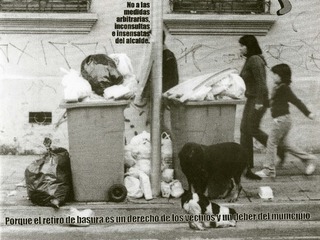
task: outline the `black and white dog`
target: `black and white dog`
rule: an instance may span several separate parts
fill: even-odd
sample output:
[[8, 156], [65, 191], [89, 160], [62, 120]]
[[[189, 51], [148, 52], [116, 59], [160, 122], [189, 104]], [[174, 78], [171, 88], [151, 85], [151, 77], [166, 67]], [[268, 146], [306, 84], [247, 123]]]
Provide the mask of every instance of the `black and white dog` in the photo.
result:
[[187, 213], [191, 215], [188, 222], [191, 229], [199, 230], [203, 230], [209, 227], [215, 228], [234, 227], [236, 226], [236, 222], [235, 218], [236, 211], [232, 208], [221, 206], [215, 203], [210, 202], [207, 197], [202, 194], [192, 193], [189, 191], [185, 191], [181, 198], [181, 203], [182, 207]]
[[248, 166], [247, 153], [238, 143], [230, 142], [221, 143], [208, 146], [190, 142], [185, 144], [179, 153], [180, 164], [182, 171], [185, 175], [188, 181], [189, 187], [189, 191], [200, 195], [205, 193], [208, 189], [207, 189], [211, 182], [220, 182], [218, 183], [230, 182], [230, 186], [217, 198], [227, 198], [230, 194], [235, 186], [234, 194], [230, 197], [230, 202], [234, 202], [237, 201], [240, 192], [242, 188], [241, 183], [241, 176], [246, 169], [246, 177], [250, 179], [255, 179], [260, 180], [261, 178], [253, 173]]

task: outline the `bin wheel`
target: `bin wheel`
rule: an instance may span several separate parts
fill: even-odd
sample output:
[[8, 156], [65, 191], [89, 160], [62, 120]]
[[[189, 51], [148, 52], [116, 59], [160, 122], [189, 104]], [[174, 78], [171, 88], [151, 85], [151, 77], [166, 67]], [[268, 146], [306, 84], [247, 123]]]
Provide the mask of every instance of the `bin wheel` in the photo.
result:
[[108, 192], [109, 197], [110, 201], [116, 202], [120, 202], [124, 200], [126, 198], [127, 194], [127, 190], [125, 186], [121, 184], [116, 184], [112, 186], [111, 186]]

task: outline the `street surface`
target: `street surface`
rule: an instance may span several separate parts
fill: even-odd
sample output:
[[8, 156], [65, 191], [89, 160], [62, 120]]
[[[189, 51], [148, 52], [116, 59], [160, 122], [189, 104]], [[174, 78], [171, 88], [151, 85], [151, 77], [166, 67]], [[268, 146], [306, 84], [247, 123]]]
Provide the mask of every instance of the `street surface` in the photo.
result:
[[134, 240], [142, 239], [147, 240], [163, 239], [168, 240], [211, 239], [261, 239], [265, 240], [292, 239], [301, 239], [320, 240], [320, 223], [317, 221], [284, 221], [280, 222], [274, 221], [263, 221], [259, 222], [247, 221], [238, 222], [236, 227], [232, 228], [224, 228], [216, 229], [210, 228], [204, 231], [191, 230], [187, 223], [153, 224], [120, 224], [98, 225], [93, 225], [86, 227], [75, 227], [54, 225], [30, 226], [7, 226], [2, 228], [1, 240], [33, 240], [37, 239], [42, 240], [79, 240], [86, 239], [95, 240], [101, 239]]

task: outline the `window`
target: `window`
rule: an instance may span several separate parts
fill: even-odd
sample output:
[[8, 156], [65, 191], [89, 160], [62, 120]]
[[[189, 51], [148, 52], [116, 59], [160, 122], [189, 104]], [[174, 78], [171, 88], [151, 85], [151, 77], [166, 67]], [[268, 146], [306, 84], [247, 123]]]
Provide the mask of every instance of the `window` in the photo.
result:
[[164, 14], [164, 23], [171, 34], [176, 35], [237, 35], [237, 36], [246, 34], [261, 35], [266, 35], [276, 20], [275, 16], [270, 13], [271, 0], [168, 0], [170, 7], [170, 13]]
[[91, 0], [0, 0], [0, 34], [48, 34], [88, 34], [91, 30], [98, 18], [97, 13], [90, 13]]
[[3, 12], [86, 12], [90, 9], [90, 5], [91, 1], [89, 0], [0, 0], [0, 11]]
[[196, 14], [207, 13], [220, 13], [218, 14], [226, 13], [231, 14], [229, 13], [236, 14], [259, 14], [270, 13], [270, 0], [170, 0], [173, 13], [192, 13]]

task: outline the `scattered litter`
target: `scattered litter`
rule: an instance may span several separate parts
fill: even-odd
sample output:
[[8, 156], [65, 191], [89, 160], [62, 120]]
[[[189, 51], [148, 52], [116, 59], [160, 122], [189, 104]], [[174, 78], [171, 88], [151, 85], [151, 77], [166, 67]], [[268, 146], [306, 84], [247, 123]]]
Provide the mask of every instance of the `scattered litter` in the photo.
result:
[[171, 196], [175, 198], [177, 198], [181, 197], [184, 192], [184, 190], [180, 181], [178, 180], [173, 180], [172, 182], [168, 182], [162, 181], [161, 184], [161, 193], [162, 197], [168, 198]]
[[259, 187], [259, 191], [258, 195], [259, 195], [261, 199], [266, 200], [272, 200], [274, 198], [272, 189], [268, 186], [262, 186], [264, 187]]
[[[126, 170], [124, 182], [127, 189], [129, 197], [138, 198], [143, 196], [147, 200], [152, 200], [152, 194], [150, 181], [151, 167], [151, 135], [146, 131], [141, 132], [143, 133], [138, 134], [132, 138], [129, 144], [125, 146], [125, 164]], [[184, 191], [180, 182], [174, 179], [173, 159], [172, 158], [173, 153], [171, 136], [165, 132], [161, 136], [161, 174], [162, 180], [161, 184], [162, 196], [167, 198], [171, 197], [180, 197]]]
[[74, 218], [75, 220], [75, 222], [74, 223], [70, 223], [70, 226], [86, 227], [90, 225], [89, 221], [78, 221], [78, 219], [89, 219], [95, 216], [94, 212], [91, 209], [79, 210], [75, 208], [71, 207], [70, 209], [70, 213], [69, 214], [70, 218]]
[[9, 197], [17, 195], [17, 191], [15, 190], [11, 191], [7, 194], [7, 197]]
[[25, 180], [23, 180], [19, 183], [15, 184], [16, 187], [26, 187]]

